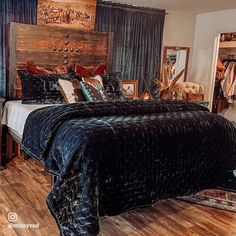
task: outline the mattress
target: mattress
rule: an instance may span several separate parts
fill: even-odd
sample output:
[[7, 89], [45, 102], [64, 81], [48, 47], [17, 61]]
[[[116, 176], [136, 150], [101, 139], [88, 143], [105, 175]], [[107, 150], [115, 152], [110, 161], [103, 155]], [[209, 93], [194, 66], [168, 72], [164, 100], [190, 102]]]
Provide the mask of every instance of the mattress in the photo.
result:
[[12, 101], [7, 101], [3, 109], [3, 115], [2, 124], [7, 126], [9, 130], [13, 137], [15, 137], [18, 141], [22, 139], [23, 132], [25, 123], [28, 116], [31, 112], [37, 109], [49, 106], [52, 106], [52, 104], [36, 104], [38, 105], [32, 104], [24, 104], [20, 103], [23, 101], [19, 100], [16, 100]]

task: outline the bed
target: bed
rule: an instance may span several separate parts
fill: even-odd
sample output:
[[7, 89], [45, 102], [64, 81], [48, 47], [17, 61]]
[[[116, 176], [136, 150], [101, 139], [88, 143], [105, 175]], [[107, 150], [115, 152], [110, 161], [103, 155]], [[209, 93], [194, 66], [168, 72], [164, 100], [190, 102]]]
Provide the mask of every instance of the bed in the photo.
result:
[[116, 215], [128, 210], [149, 205], [160, 199], [187, 195], [204, 189], [217, 187], [220, 183], [226, 181], [229, 173], [236, 167], [235, 159], [236, 155], [236, 130], [233, 124], [222, 117], [211, 113], [204, 107], [194, 103], [167, 101], [130, 101], [128, 102], [110, 102], [82, 103], [65, 105], [40, 109], [32, 112], [27, 120], [23, 136], [22, 147], [24, 151], [36, 159], [44, 163], [46, 171], [57, 176], [57, 180], [47, 199], [48, 206], [56, 220], [63, 235], [96, 235], [99, 231], [99, 217], [106, 215]]
[[22, 104], [22, 100], [11, 100], [13, 101], [9, 101], [4, 105], [3, 114], [2, 125], [6, 125], [8, 127], [8, 131], [9, 133], [17, 143], [21, 143], [25, 123], [28, 116], [31, 112], [42, 107], [53, 106], [49, 104], [45, 104], [35, 105], [37, 104], [32, 105], [26, 104]]
[[[62, 235], [66, 236], [91, 235], [97, 235], [99, 231], [99, 218], [105, 215], [115, 215], [135, 208], [149, 205], [160, 199], [187, 195], [208, 188], [213, 188], [228, 179], [229, 175], [236, 167], [236, 130], [234, 125], [223, 117], [210, 113], [208, 109], [198, 104], [181, 101], [135, 101], [127, 101], [85, 102], [56, 106], [43, 107], [29, 112], [24, 127], [21, 143], [21, 148], [29, 155], [35, 159], [43, 162], [46, 171], [57, 178], [47, 199], [47, 205], [57, 223]], [[13, 98], [20, 94], [21, 87], [16, 85], [16, 80], [12, 79], [10, 88]], [[15, 76], [15, 70], [21, 62], [21, 58], [17, 57], [16, 65], [13, 69]], [[106, 56], [109, 49], [106, 39]], [[17, 132], [22, 134], [22, 127]], [[108, 39], [108, 35], [102, 35]]]

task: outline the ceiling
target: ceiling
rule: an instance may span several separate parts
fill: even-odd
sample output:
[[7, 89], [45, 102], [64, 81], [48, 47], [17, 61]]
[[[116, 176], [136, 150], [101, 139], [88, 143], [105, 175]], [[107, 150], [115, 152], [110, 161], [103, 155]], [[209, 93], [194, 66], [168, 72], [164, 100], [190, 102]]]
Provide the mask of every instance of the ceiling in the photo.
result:
[[112, 0], [115, 2], [123, 3], [137, 6], [141, 6], [155, 8], [160, 8], [165, 9], [170, 11], [191, 12], [201, 13], [206, 12], [224, 10], [235, 8], [236, 8], [236, 0]]

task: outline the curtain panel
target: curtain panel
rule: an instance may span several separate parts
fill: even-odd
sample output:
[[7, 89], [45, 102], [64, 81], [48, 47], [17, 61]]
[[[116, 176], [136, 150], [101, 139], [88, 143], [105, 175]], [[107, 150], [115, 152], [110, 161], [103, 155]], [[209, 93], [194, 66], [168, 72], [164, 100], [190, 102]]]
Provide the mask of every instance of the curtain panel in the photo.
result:
[[9, 46], [8, 48], [9, 34], [9, 23], [12, 22], [27, 23], [32, 24], [36, 24], [37, 16], [37, 0], [0, 0], [0, 96], [7, 97], [7, 92], [6, 88], [7, 84], [8, 66]]
[[159, 79], [161, 62], [161, 56], [163, 32], [165, 15], [165, 10], [136, 7], [108, 2], [102, 1], [97, 1], [97, 8], [95, 31], [114, 32], [113, 57], [112, 68], [113, 72], [119, 71], [122, 75], [122, 79], [131, 80], [139, 80], [139, 93], [141, 94], [147, 87], [153, 93], [154, 80]]

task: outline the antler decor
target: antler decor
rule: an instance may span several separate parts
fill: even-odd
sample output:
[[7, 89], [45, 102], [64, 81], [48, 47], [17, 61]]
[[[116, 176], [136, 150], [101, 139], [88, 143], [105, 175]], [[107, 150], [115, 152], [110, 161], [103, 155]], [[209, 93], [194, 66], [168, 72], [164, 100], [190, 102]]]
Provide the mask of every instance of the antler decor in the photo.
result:
[[[163, 66], [163, 70], [161, 75], [161, 79], [160, 80], [156, 80], [155, 82], [158, 88], [158, 92], [160, 93], [160, 98], [163, 99], [179, 99], [179, 96], [181, 97], [180, 99], [183, 99], [184, 92], [178, 91], [178, 94], [174, 93], [174, 90], [176, 90], [176, 86], [178, 87], [177, 82], [181, 77], [183, 74], [185, 70], [184, 68], [177, 76], [176, 76], [171, 80], [169, 80], [169, 74], [170, 72], [167, 66]], [[181, 88], [178, 89], [177, 87], [177, 90], [181, 90]]]

